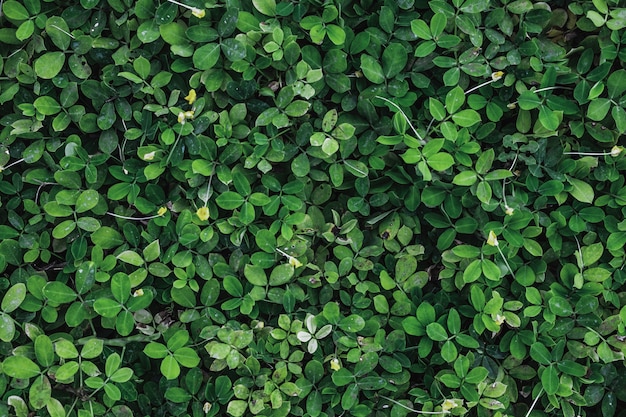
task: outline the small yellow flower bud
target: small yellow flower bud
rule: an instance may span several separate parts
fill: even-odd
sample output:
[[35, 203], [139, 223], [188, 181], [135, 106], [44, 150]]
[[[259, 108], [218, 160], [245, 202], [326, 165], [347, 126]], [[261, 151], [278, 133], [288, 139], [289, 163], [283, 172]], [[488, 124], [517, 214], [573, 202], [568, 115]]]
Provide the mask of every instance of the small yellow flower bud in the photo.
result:
[[185, 113], [183, 112], [179, 112], [178, 117], [178, 123], [183, 124], [185, 123]]
[[507, 103], [507, 108], [512, 110], [516, 108], [517, 106], [517, 104], [515, 103], [509, 103], [508, 105]]
[[168, 210], [166, 207], [160, 207], [157, 213], [158, 216], [162, 216], [166, 214]]
[[197, 95], [195, 89], [191, 89], [188, 94], [184, 99], [191, 105], [196, 101]]
[[200, 208], [196, 211], [196, 214], [200, 220], [205, 221], [209, 219], [210, 213], [209, 208], [205, 206]]
[[204, 9], [194, 8], [192, 8], [192, 14], [196, 17], [200, 19], [205, 17], [206, 13]]
[[156, 154], [156, 151], [153, 151], [145, 154], [143, 159], [146, 161], [152, 161], [154, 158]]
[[330, 368], [335, 371], [338, 371], [340, 368], [341, 370], [341, 365], [339, 359], [335, 358], [333, 358], [330, 362]]
[[614, 146], [611, 150], [611, 152], [610, 153], [612, 157], [616, 157], [620, 155], [623, 150], [623, 147], [619, 146]]
[[494, 320], [494, 322], [498, 325], [502, 325], [505, 321], [505, 316], [504, 316], [500, 314], [496, 314]]
[[295, 268], [301, 267], [303, 264], [297, 258], [289, 256], [289, 264]]
[[496, 234], [492, 231], [490, 231], [489, 234], [487, 241], [487, 244], [491, 246], [497, 246], [499, 245], [498, 240]]
[[208, 402], [205, 402], [203, 406], [203, 410], [205, 414], [209, 414], [207, 413], [211, 410], [212, 404]]
[[508, 205], [506, 206], [505, 207], [505, 214], [510, 216], [514, 214], [514, 209], [508, 206]]
[[194, 113], [196, 113], [192, 110], [184, 112], [184, 117], [187, 119], [193, 119], [194, 117]]
[[501, 79], [504, 75], [504, 72], [502, 71], [496, 71], [491, 74], [491, 77], [493, 81], [497, 81]]
[[139, 297], [144, 295], [144, 293], [143, 289], [138, 289], [135, 291], [134, 292], [132, 296], [135, 297]]

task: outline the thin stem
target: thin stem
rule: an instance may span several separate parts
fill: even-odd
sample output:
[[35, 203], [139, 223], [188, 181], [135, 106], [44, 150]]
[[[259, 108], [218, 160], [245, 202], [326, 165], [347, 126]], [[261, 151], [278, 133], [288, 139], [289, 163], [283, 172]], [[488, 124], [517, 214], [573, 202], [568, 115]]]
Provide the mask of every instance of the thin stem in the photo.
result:
[[602, 156], [611, 155], [611, 152], [565, 152], [562, 154], [567, 155], [574, 155], [593, 156]]
[[70, 33], [69, 33], [61, 28], [53, 24], [50, 26], [56, 29], [69, 36], [70, 38], [75, 39], [77, 39]]
[[387, 400], [408, 410], [416, 413], [434, 415], [445, 414], [449, 414], [450, 412], [451, 411], [447, 411], [441, 410], [443, 411], [434, 412], [419, 410], [414, 409], [407, 406], [399, 402], [388, 397], [381, 395], [377, 395], [380, 397]]
[[114, 217], [126, 220], [141, 221], [153, 219], [161, 216], [157, 214], [158, 215], [154, 215], [145, 217], [133, 217], [120, 215], [112, 212], [108, 212], [105, 214], [107, 214]]
[[540, 397], [543, 392], [543, 388], [542, 386], [539, 393], [533, 402], [525, 417], [529, 417], [535, 406]]
[[14, 166], [24, 161], [24, 158], [20, 158], [22, 159], [17, 160], [10, 164], [4, 167], [0, 167], [0, 172], [1, 172]]
[[384, 97], [379, 96], [375, 96], [375, 97], [384, 101], [390, 104], [396, 108], [402, 115], [411, 128], [414, 133], [419, 140], [422, 141], [424, 140], [419, 134], [412, 124], [411, 122], [405, 113], [397, 104], [390, 100]]
[[497, 248], [508, 269], [513, 278], [515, 279], [515, 276], [510, 265], [507, 260], [502, 251], [500, 247], [496, 245]]

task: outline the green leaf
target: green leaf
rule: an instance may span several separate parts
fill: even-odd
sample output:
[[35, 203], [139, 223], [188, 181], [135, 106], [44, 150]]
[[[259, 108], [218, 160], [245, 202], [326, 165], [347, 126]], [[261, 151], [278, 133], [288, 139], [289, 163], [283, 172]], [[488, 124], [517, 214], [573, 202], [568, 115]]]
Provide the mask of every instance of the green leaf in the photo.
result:
[[461, 87], [457, 86], [451, 90], [447, 93], [445, 101], [446, 105], [446, 109], [448, 113], [453, 114], [464, 104], [465, 100], [465, 94]]
[[590, 204], [593, 203], [594, 197], [594, 191], [591, 185], [577, 178], [567, 177], [567, 180], [572, 187], [572, 188], [569, 192], [575, 199], [581, 202]]
[[61, 110], [61, 106], [54, 98], [47, 96], [43, 96], [36, 99], [33, 104], [36, 109], [42, 114], [47, 116], [48, 115], [52, 115], [56, 114]]
[[430, 28], [426, 22], [420, 19], [416, 19], [411, 21], [411, 30], [417, 37], [421, 39], [428, 40], [432, 39], [432, 36]]
[[455, 162], [453, 157], [449, 154], [444, 152], [440, 152], [427, 158], [427, 162], [430, 167], [438, 171], [444, 171], [453, 166]]
[[[33, 381], [29, 390], [29, 401], [32, 407], [37, 410], [43, 408], [48, 402], [51, 397], [52, 389], [49, 379], [45, 375], [41, 375]], [[56, 375], [58, 378], [58, 370]]]
[[[252, 3], [257, 10], [261, 13], [267, 16], [272, 16], [272, 17], [276, 15], [276, 4], [275, 0], [252, 0]], [[245, 411], [245, 407], [244, 409], [243, 411]]]
[[332, 373], [331, 377], [332, 381], [336, 386], [340, 387], [345, 386], [356, 381], [354, 376], [348, 369], [344, 368], [340, 368], [340, 369]]
[[607, 89], [609, 97], [612, 99], [616, 98], [622, 95], [626, 89], [626, 70], [622, 69], [618, 69], [618, 70], [611, 72], [607, 80]]
[[568, 300], [563, 297], [555, 295], [547, 302], [551, 312], [558, 316], [565, 317], [573, 315], [573, 309], [571, 305]]
[[541, 100], [536, 93], [527, 90], [521, 93], [518, 99], [518, 103], [519, 107], [523, 110], [531, 110], [536, 108], [541, 105]]
[[339, 321], [338, 326], [343, 330], [350, 333], [355, 333], [363, 329], [365, 325], [365, 320], [359, 315], [354, 314], [346, 317]]
[[79, 364], [75, 361], [66, 362], [56, 370], [55, 376], [57, 380], [62, 381], [71, 381], [74, 376], [79, 370]]
[[62, 52], [47, 52], [41, 56], [35, 61], [34, 68], [35, 72], [38, 77], [45, 79], [51, 79], [58, 75], [62, 68], [65, 62], [65, 54]]
[[66, 220], [56, 225], [52, 232], [52, 236], [56, 239], [62, 239], [66, 237], [76, 229], [76, 222], [72, 220]]
[[2, 4], [2, 10], [7, 18], [20, 21], [28, 19], [30, 15], [25, 7], [20, 3], [16, 1], [7, 1]]
[[237, 208], [241, 206], [244, 202], [244, 198], [236, 192], [230, 191], [226, 191], [221, 194], [216, 198], [216, 202], [219, 207], [228, 210], [232, 210]]
[[474, 110], [470, 109], [466, 109], [452, 115], [452, 119], [458, 126], [465, 127], [470, 127], [480, 122], [481, 120], [480, 115]]
[[180, 374], [180, 367], [176, 359], [172, 356], [166, 356], [161, 363], [160, 368], [161, 374], [167, 378], [165, 379], [171, 380], [176, 379]]
[[149, 342], [144, 348], [143, 352], [149, 357], [155, 359], [159, 359], [163, 358], [167, 356], [169, 352], [166, 346], [160, 343], [156, 342]]
[[196, 352], [192, 348], [188, 347], [183, 347], [178, 349], [174, 353], [174, 357], [178, 362], [181, 365], [188, 368], [193, 368], [199, 365], [200, 361], [200, 358]]
[[361, 57], [361, 69], [366, 79], [375, 84], [380, 84], [385, 81], [385, 77], [382, 66], [376, 59], [369, 55], [363, 54]]
[[541, 376], [541, 381], [546, 394], [553, 395], [557, 393], [560, 384], [559, 381], [559, 376], [555, 365], [552, 365], [545, 368]]
[[11, 342], [15, 336], [16, 330], [15, 323], [13, 319], [8, 313], [0, 312], [0, 339], [4, 342]]
[[86, 190], [81, 193], [78, 197], [76, 201], [76, 213], [82, 213], [92, 209], [97, 206], [100, 197], [98, 191], [89, 189], [91, 190]]
[[144, 259], [137, 253], [131, 250], [126, 250], [118, 254], [116, 258], [124, 262], [134, 266], [143, 266], [144, 264]]
[[470, 186], [474, 184], [477, 180], [477, 174], [473, 171], [462, 171], [453, 178], [452, 183], [456, 185], [463, 186]]
[[447, 340], [448, 336], [446, 331], [444, 327], [437, 322], [433, 322], [426, 326], [426, 332], [428, 336], [431, 340], [438, 341], [443, 341]]
[[[228, 402], [226, 411], [230, 416], [235, 417], [240, 417], [244, 415], [248, 407], [248, 402], [241, 400], [232, 400]], [[264, 1], [262, 0], [252, 0], [255, 1]]]
[[265, 271], [259, 266], [247, 264], [244, 268], [244, 275], [248, 281], [254, 285], [262, 286], [266, 286], [268, 284], [268, 280]]
[[29, 358], [22, 356], [8, 356], [2, 363], [2, 369], [3, 373], [13, 378], [28, 379], [39, 375], [41, 371], [38, 365]]
[[598, 98], [592, 101], [591, 101], [587, 110], [587, 117], [594, 121], [601, 121], [605, 118], [609, 111], [611, 107], [611, 100], [604, 98]]
[[101, 354], [103, 350], [104, 342], [102, 339], [92, 338], [87, 341], [83, 346], [80, 353], [80, 356], [85, 359], [93, 359], [97, 357]]
[[43, 288], [43, 295], [47, 298], [52, 302], [58, 304], [70, 303], [76, 299], [77, 295], [72, 289], [65, 284], [58, 281], [50, 282]]
[[404, 69], [408, 61], [408, 54], [405, 48], [402, 44], [396, 42], [392, 42], [383, 50], [382, 59], [382, 67], [385, 78], [390, 79], [401, 73]]
[[531, 345], [530, 354], [531, 358], [537, 362], [542, 365], [550, 365], [551, 361], [551, 356], [549, 351], [543, 343], [536, 342]]
[[3, 296], [0, 308], [4, 313], [10, 313], [16, 310], [21, 305], [24, 300], [26, 296], [26, 285], [23, 283], [17, 283], [10, 287]]
[[50, 399], [46, 405], [46, 408], [50, 416], [51, 417], [65, 417], [66, 415], [65, 410], [61, 402], [55, 398], [50, 398]]
[[446, 111], [443, 104], [438, 100], [434, 98], [430, 97], [429, 100], [429, 110], [432, 116], [435, 120], [440, 121], [444, 120], [446, 116]]
[[122, 307], [119, 302], [108, 298], [98, 298], [94, 303], [93, 307], [95, 311], [99, 314], [104, 317], [111, 318], [116, 317], [119, 312], [121, 311]]
[[288, 263], [282, 264], [275, 267], [270, 274], [269, 285], [276, 286], [283, 285], [290, 281], [294, 274], [294, 267]]
[[556, 196], [564, 190], [564, 186], [562, 181], [556, 180], [549, 180], [544, 182], [540, 185], [538, 190], [539, 194], [547, 196]]
[[70, 30], [66, 22], [62, 17], [56, 16], [51, 16], [46, 20], [45, 27], [45, 31], [52, 41], [58, 48], [62, 50], [66, 50], [70, 45], [71, 39], [70, 35]]
[[216, 43], [209, 43], [196, 49], [193, 55], [193, 63], [196, 69], [201, 70], [207, 70], [213, 68], [218, 61], [220, 57], [220, 45]]
[[291, 117], [300, 117], [305, 115], [310, 107], [310, 103], [308, 101], [300, 100], [295, 100], [288, 105], [284, 110], [287, 115]]

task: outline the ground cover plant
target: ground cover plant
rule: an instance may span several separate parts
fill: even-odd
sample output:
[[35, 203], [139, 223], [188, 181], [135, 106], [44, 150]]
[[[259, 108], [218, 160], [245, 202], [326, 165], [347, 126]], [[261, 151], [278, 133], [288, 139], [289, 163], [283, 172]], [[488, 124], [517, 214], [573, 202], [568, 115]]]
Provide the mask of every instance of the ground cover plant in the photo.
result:
[[620, 0], [567, 1], [495, 0], [184, 0], [3, 0], [0, 19], [0, 416], [196, 416], [428, 416], [626, 416], [625, 328], [626, 160], [621, 137], [626, 130], [626, 4]]

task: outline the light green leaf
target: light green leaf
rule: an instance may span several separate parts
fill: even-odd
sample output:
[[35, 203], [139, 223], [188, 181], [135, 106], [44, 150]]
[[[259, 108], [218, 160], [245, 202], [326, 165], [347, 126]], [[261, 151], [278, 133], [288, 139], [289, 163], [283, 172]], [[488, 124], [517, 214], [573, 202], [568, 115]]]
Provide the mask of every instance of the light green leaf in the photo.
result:
[[8, 356], [2, 363], [2, 371], [7, 375], [14, 378], [26, 379], [31, 378], [39, 374], [41, 371], [38, 365], [29, 358], [22, 356]]
[[143, 258], [137, 253], [131, 250], [126, 250], [117, 255], [117, 259], [134, 266], [141, 266], [145, 263], [144, 262]]
[[569, 192], [575, 199], [582, 202], [591, 204], [594, 199], [594, 191], [592, 187], [587, 183], [581, 180], [576, 178], [568, 177], [567, 180], [572, 187], [572, 188]]
[[26, 296], [26, 285], [23, 283], [17, 283], [7, 290], [2, 299], [0, 309], [5, 313], [10, 313], [17, 309], [21, 305], [24, 300]]
[[282, 264], [275, 267], [270, 274], [269, 285], [276, 286], [283, 285], [290, 281], [294, 274], [294, 267], [288, 263]]
[[470, 127], [480, 122], [481, 120], [480, 115], [474, 110], [470, 109], [466, 109], [452, 115], [452, 119], [458, 126], [465, 127]]
[[382, 66], [376, 59], [364, 53], [361, 57], [361, 69], [365, 77], [371, 82], [375, 84], [380, 84], [384, 82], [385, 78]]
[[272, 16], [272, 17], [276, 15], [276, 4], [275, 0], [252, 0], [252, 3], [257, 10], [261, 13], [267, 16]]
[[220, 56], [220, 45], [216, 43], [209, 43], [196, 49], [193, 55], [193, 63], [196, 69], [201, 70], [207, 70], [213, 68], [218, 61]]
[[34, 68], [35, 72], [38, 77], [45, 79], [51, 79], [58, 75], [62, 68], [65, 62], [65, 53], [56, 51], [58, 52], [48, 52], [44, 54], [35, 61]]

